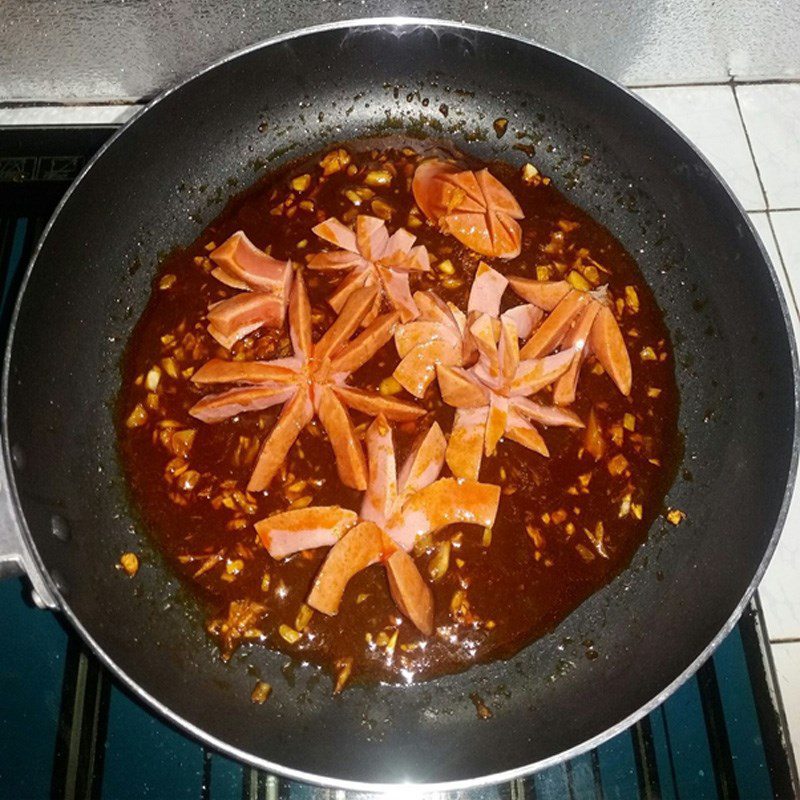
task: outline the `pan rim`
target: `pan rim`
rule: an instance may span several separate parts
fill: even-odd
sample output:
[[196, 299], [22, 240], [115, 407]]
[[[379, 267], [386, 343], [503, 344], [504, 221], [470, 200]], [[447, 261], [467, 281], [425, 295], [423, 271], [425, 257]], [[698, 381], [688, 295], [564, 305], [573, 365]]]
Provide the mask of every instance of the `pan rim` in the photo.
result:
[[[443, 19], [407, 16], [390, 16], [348, 19], [297, 29], [266, 39], [225, 55], [193, 72], [189, 76], [158, 94], [107, 140], [87, 163], [59, 202], [43, 231], [27, 265], [13, 311], [3, 361], [0, 414], [2, 457], [8, 479], [9, 496], [22, 538], [34, 564], [56, 599], [57, 607], [98, 658], [132, 694], [169, 721], [201, 742], [240, 761], [290, 779], [325, 787], [354, 791], [376, 792], [397, 791], [400, 786], [415, 791], [443, 792], [485, 787], [521, 778], [580, 755], [602, 744], [642, 719], [687, 681], [712, 654], [737, 623], [759, 584], [773, 556], [786, 521], [797, 475], [800, 438], [800, 363], [787, 300], [781, 288], [776, 269], [744, 208], [727, 183], [694, 144], [666, 118], [646, 101], [619, 83], [577, 60], [528, 38], [483, 26]], [[492, 36], [543, 51], [597, 77], [644, 107], [684, 142], [711, 173], [733, 204], [757, 245], [776, 292], [790, 347], [794, 394], [793, 445], [783, 498], [768, 545], [747, 589], [722, 627], [706, 646], [684, 670], [647, 702], [612, 726], [579, 744], [541, 760], [500, 772], [468, 779], [430, 783], [373, 783], [328, 777], [284, 766], [244, 751], [215, 737], [182, 717], [140, 686], [134, 679], [116, 665], [85, 628], [46, 569], [21, 509], [12, 463], [8, 433], [8, 396], [11, 360], [18, 320], [29, 280], [44, 244], [63, 208], [86, 175], [110, 147], [145, 115], [172, 94], [203, 75], [231, 61], [264, 48], [332, 30], [393, 27], [410, 30], [422, 27], [438, 28], [456, 33], [464, 31]]]

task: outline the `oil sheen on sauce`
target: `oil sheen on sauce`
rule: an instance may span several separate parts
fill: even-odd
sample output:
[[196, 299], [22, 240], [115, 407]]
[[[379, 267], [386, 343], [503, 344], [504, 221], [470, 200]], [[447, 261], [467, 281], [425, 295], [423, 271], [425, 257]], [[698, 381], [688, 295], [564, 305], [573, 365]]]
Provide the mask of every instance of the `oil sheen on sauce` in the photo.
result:
[[[436, 633], [427, 639], [399, 614], [389, 595], [384, 571], [377, 566], [358, 573], [349, 583], [339, 613], [331, 618], [315, 612], [303, 627], [297, 618], [326, 550], [307, 551], [276, 563], [258, 541], [252, 523], [309, 496], [315, 505], [360, 506], [360, 494], [339, 482], [332, 452], [318, 424], [303, 430], [282, 472], [267, 492], [244, 495], [257, 447], [276, 420], [279, 407], [206, 426], [187, 413], [205, 392], [185, 377], [211, 357], [268, 359], [290, 354], [286, 331], [258, 331], [225, 352], [206, 332], [206, 307], [234, 292], [211, 277], [208, 252], [240, 228], [259, 247], [300, 264], [324, 246], [310, 229], [327, 216], [351, 223], [358, 212], [384, 217], [390, 230], [406, 226], [431, 253], [433, 270], [412, 277], [412, 289], [431, 289], [463, 309], [480, 257], [424, 221], [415, 207], [409, 185], [416, 164], [430, 152], [453, 154], [474, 170], [486, 165], [442, 145], [376, 140], [343, 144], [350, 162], [320, 182], [322, 153], [273, 173], [228, 203], [224, 211], [191, 245], [167, 257], [154, 280], [152, 294], [126, 349], [117, 412], [119, 447], [135, 511], [170, 566], [194, 592], [226, 657], [235, 646], [276, 648], [335, 672], [346, 662], [352, 664], [351, 680], [410, 681], [463, 670], [475, 662], [508, 657], [550, 629], [627, 565], [661, 507], [677, 451], [677, 396], [671, 347], [660, 311], [635, 262], [611, 234], [570, 202], [547, 180], [526, 181], [520, 171], [500, 163], [487, 166], [512, 192], [524, 211], [522, 253], [512, 261], [490, 261], [501, 273], [556, 280], [577, 267], [593, 286], [608, 284], [634, 369], [631, 395], [622, 396], [592, 358], [584, 365], [573, 410], [585, 421], [593, 407], [608, 446], [599, 462], [583, 450], [584, 431], [555, 427], [542, 431], [551, 455], [547, 459], [507, 440], [482, 464], [481, 480], [502, 486], [499, 510], [491, 536], [476, 526], [452, 525], [419, 544], [413, 556], [426, 581], [438, 543], [452, 541], [448, 571], [432, 586], [436, 608]], [[316, 340], [335, 318], [325, 301], [339, 276], [306, 271]], [[352, 377], [355, 386], [377, 390], [399, 361], [392, 341]], [[193, 480], [182, 480], [168, 438], [175, 429], [196, 431], [182, 476], [190, 469]], [[435, 382], [421, 403], [448, 434], [454, 410], [441, 402]], [[395, 427], [399, 464], [420, 424]], [[365, 175], [390, 163], [396, 176], [388, 185], [365, 185]], [[149, 409], [144, 377], [155, 363], [163, 373]], [[139, 402], [148, 408], [148, 423], [130, 428], [125, 421]], [[469, 602], [468, 622], [450, 611], [456, 593]], [[294, 643], [281, 636], [281, 626], [304, 629]], [[522, 302], [506, 291], [503, 309]], [[163, 371], [164, 358], [171, 358], [172, 377]], [[369, 418], [353, 413], [361, 431]]]

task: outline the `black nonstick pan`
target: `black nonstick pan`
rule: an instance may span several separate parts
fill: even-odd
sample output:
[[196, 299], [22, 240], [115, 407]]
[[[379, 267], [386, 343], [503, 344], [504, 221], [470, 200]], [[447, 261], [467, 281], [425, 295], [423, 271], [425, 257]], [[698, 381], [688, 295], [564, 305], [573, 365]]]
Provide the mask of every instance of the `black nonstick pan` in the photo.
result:
[[[368, 21], [319, 28], [276, 39], [222, 60], [154, 101], [103, 148], [63, 200], [35, 253], [18, 304], [5, 363], [3, 393], [2, 570], [26, 569], [41, 603], [63, 613], [108, 667], [140, 698], [187, 731], [234, 757], [300, 780], [353, 789], [409, 782], [453, 788], [496, 782], [537, 769], [596, 745], [651, 710], [696, 669], [734, 624], [765, 569], [783, 523], [796, 467], [796, 357], [786, 309], [774, 272], [743, 211], [711, 167], [670, 125], [630, 93], [567, 58], [510, 36], [448, 23]], [[333, 698], [328, 677], [267, 650], [242, 651], [226, 666], [217, 657], [193, 605], [148, 545], [129, 509], [115, 446], [113, 413], [122, 349], [145, 303], [161, 253], [190, 242], [221, 209], [234, 184], [245, 187], [271, 167], [337, 141], [401, 131], [448, 139], [482, 157], [522, 164], [532, 157], [570, 199], [610, 229], [637, 259], [665, 315], [675, 347], [684, 453], [668, 502], [688, 515], [678, 528], [658, 520], [628, 569], [550, 633], [507, 662], [476, 666], [465, 673], [418, 685], [355, 687]], [[122, 551], [144, 549], [143, 567], [133, 582], [113, 568]], [[263, 707], [251, 704], [252, 666], [274, 682], [273, 697]], [[476, 691], [492, 709], [493, 718], [479, 721], [469, 695]], [[509, 134], [498, 140], [491, 125], [498, 116], [509, 119]], [[600, 657], [587, 659], [586, 641]]]

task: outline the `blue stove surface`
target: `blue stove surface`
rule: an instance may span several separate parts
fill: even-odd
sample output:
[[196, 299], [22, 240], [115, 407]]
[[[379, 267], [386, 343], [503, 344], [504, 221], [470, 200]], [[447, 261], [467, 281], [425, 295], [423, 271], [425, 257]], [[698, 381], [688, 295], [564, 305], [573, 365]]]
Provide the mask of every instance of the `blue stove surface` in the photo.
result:
[[[0, 582], [0, 798], [23, 800], [30, 798], [158, 798], [202, 800], [309, 800], [366, 796], [310, 787], [271, 776], [214, 753], [149, 712], [120, 687], [58, 616], [32, 607], [22, 580]], [[554, 800], [564, 798], [698, 800], [702, 798], [786, 799], [795, 797], [779, 698], [774, 694], [771, 663], [757, 608], [753, 606], [699, 673], [645, 719], [593, 751], [528, 778], [497, 786], [452, 795], [464, 800], [499, 798]], [[4, 336], [23, 269], [51, 211], [85, 160], [113, 132], [113, 128], [0, 129], [0, 278], [2, 285], [0, 332]]]

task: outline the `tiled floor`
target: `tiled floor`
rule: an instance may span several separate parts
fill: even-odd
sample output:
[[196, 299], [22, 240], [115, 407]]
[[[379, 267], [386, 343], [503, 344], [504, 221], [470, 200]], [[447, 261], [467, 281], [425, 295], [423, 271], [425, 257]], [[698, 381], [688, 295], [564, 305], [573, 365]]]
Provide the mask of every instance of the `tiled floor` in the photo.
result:
[[[672, 87], [639, 90], [638, 94], [668, 118], [692, 140], [717, 168], [747, 210], [772, 259], [790, 306], [796, 336], [800, 337], [800, 323], [795, 298], [800, 299], [800, 106], [800, 84], [761, 84], [737, 86]], [[795, 492], [780, 543], [759, 591], [773, 652], [796, 758], [800, 764], [800, 492]]]

